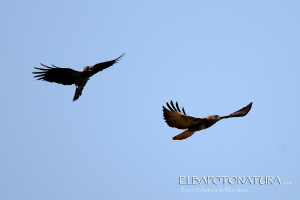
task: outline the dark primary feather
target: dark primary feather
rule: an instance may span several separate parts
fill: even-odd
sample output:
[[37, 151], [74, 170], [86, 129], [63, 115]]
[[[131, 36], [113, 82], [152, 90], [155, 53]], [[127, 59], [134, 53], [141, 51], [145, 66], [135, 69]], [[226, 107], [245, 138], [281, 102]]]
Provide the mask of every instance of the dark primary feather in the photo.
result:
[[[172, 106], [171, 108], [168, 102], [166, 104], [170, 110], [174, 111], [174, 110], [182, 113], [180, 109], [177, 100], [176, 103], [176, 109], [175, 107], [172, 101], [172, 99], [170, 102]], [[182, 107], [183, 113], [186, 115], [184, 108], [185, 107]]]
[[54, 67], [50, 67], [40, 63], [41, 65], [45, 67], [46, 68], [40, 68], [34, 67], [34, 68], [42, 71], [37, 72], [33, 72], [33, 73], [38, 75], [34, 76], [38, 80], [42, 80], [50, 82], [53, 82], [65, 85], [71, 85], [75, 83], [76, 76], [80, 75], [79, 74], [79, 72], [69, 68], [60, 68], [53, 65], [52, 66]]
[[174, 111], [172, 107], [171, 108], [168, 102], [166, 104], [170, 111]]
[[[183, 114], [180, 110], [177, 101], [176, 104], [176, 108], [174, 105], [172, 101], [171, 100], [169, 105], [168, 101], [166, 104], [169, 109], [169, 110], [163, 106], [163, 115], [166, 122], [170, 127], [181, 129], [185, 129], [197, 123], [206, 121], [206, 119], [197, 118], [189, 116], [186, 115], [185, 112]], [[185, 110], [183, 109], [182, 109], [183, 111]], [[171, 103], [171, 107], [170, 105]]]
[[110, 61], [100, 63], [96, 64], [95, 65], [91, 67], [87, 67], [83, 69], [85, 71], [83, 71], [85, 75], [85, 76], [90, 77], [102, 70], [107, 68], [113, 65], [119, 61], [125, 54], [122, 54], [122, 55], [115, 59]]
[[227, 116], [224, 116], [220, 117], [221, 119], [225, 118], [238, 117], [242, 117], [247, 115], [250, 110], [252, 106], [253, 101], [252, 103], [251, 101], [251, 103], [239, 110]]

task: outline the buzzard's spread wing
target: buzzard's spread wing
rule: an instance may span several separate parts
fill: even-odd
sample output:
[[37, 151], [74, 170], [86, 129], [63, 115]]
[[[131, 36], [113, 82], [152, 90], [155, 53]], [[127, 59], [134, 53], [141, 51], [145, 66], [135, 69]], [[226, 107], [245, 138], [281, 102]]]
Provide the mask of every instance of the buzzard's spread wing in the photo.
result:
[[251, 103], [239, 110], [227, 116], [222, 116], [221, 119], [225, 118], [238, 117], [242, 117], [246, 115], [247, 115], [250, 110], [252, 106], [253, 101], [252, 103], [251, 101]]
[[179, 109], [178, 103], [176, 101], [176, 108], [174, 105], [172, 101], [170, 101], [171, 105], [171, 107], [168, 102], [167, 105], [169, 109], [169, 110], [163, 106], [163, 115], [166, 122], [170, 127], [181, 129], [186, 129], [192, 125], [196, 124], [205, 120], [205, 119], [190, 117], [192, 116], [187, 116], [185, 113], [184, 108], [182, 108], [183, 112]]
[[69, 68], [60, 68], [53, 65], [52, 66], [54, 67], [50, 67], [40, 63], [41, 65], [45, 67], [46, 68], [40, 68], [34, 67], [34, 68], [42, 71], [37, 72], [33, 72], [33, 73], [38, 75], [33, 76], [38, 80], [42, 80], [50, 82], [53, 82], [65, 85], [71, 85], [75, 83], [76, 77], [80, 75], [79, 72]]
[[118, 62], [125, 54], [123, 54], [116, 59], [109, 61], [96, 64], [95, 65], [91, 67], [87, 67], [82, 70], [84, 73], [86, 77], [90, 77], [97, 73], [97, 72], [102, 71], [102, 70], [107, 68]]

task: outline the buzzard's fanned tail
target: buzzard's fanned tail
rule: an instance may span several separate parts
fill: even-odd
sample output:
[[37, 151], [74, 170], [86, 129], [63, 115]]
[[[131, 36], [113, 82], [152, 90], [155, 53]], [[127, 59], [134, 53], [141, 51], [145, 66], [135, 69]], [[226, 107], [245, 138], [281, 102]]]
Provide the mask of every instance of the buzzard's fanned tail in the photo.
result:
[[172, 138], [174, 140], [182, 140], [187, 138], [191, 136], [195, 133], [195, 131], [191, 131], [188, 129], [178, 135]]

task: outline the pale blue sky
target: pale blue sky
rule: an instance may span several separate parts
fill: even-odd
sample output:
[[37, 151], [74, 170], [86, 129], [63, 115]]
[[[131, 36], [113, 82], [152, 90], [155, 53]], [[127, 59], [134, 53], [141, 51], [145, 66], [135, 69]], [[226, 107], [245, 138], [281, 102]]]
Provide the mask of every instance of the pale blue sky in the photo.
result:
[[[1, 1], [0, 11], [1, 21], [0, 46], [2, 73], [1, 79], [0, 174], [0, 199], [16, 200], [65, 199], [265, 199], [295, 199], [299, 197], [299, 153], [299, 118], [300, 8], [299, 1], [64, 1], [13, 1]], [[172, 141], [172, 137], [182, 132], [166, 126], [162, 114], [162, 105], [171, 100], [179, 102], [180, 107], [184, 107], [188, 116], [203, 117], [213, 114], [227, 115], [253, 102], [253, 108], [246, 117], [222, 120], [209, 129], [198, 132], [184, 141]], [[72, 102], [75, 87], [34, 80], [32, 72], [40, 63], [79, 70], [86, 66], [117, 58], [123, 53], [127, 53], [119, 63], [93, 76], [86, 86], [77, 102]], [[214, 189], [226, 187], [248, 189], [247, 193], [210, 193], [182, 192], [178, 176], [252, 176], [267, 176], [280, 177], [281, 182], [293, 182], [289, 185], [229, 184], [188, 185], [183, 187], [195, 190], [197, 188]]]

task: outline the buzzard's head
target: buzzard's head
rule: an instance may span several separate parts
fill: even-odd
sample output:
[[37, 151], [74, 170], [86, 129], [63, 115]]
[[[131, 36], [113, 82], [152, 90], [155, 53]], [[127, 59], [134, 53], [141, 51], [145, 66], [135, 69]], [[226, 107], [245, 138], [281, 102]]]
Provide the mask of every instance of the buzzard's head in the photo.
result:
[[204, 118], [209, 119], [216, 121], [216, 122], [222, 119], [220, 117], [219, 115], [210, 115]]

